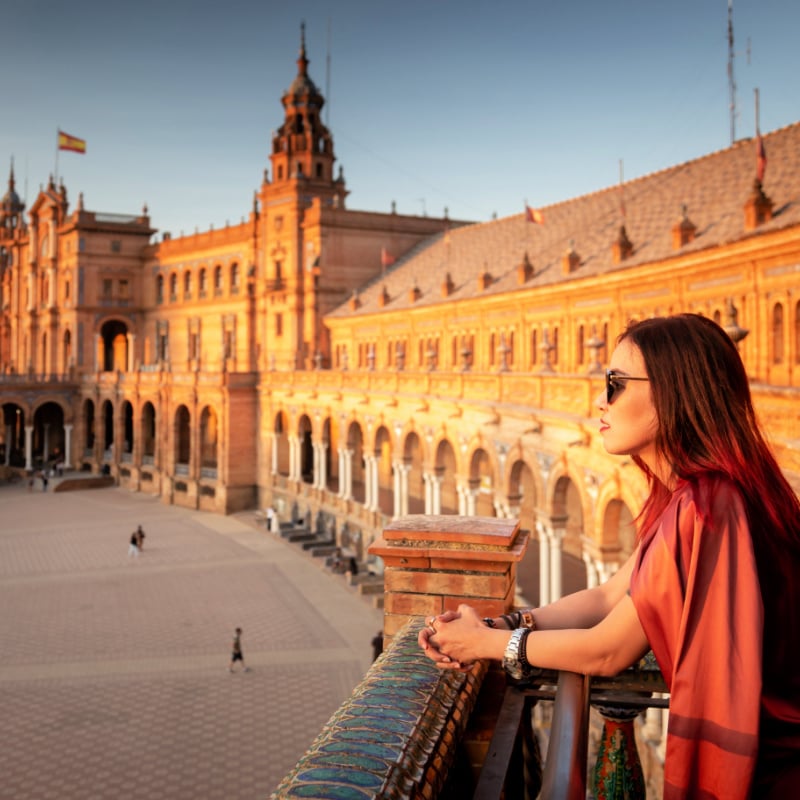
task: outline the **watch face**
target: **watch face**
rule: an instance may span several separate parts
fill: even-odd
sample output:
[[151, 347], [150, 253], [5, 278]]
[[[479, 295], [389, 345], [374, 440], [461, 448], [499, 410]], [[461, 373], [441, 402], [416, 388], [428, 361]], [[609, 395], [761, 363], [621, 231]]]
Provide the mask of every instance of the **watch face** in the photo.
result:
[[509, 677], [515, 680], [521, 680], [523, 677], [523, 673], [521, 668], [518, 663], [513, 660], [504, 659], [503, 663], [503, 667]]
[[513, 680], [521, 680], [524, 674], [519, 655], [520, 642], [524, 629], [518, 629], [512, 632], [512, 633], [505, 650], [502, 664], [504, 669]]

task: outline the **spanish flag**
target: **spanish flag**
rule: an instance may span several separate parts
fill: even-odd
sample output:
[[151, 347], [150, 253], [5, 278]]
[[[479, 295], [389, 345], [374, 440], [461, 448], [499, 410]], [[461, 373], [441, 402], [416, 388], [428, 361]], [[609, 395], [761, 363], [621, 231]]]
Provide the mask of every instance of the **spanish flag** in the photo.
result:
[[82, 139], [72, 136], [59, 130], [58, 133], [58, 149], [84, 154], [86, 153], [86, 141]]
[[527, 222], [537, 224], [544, 224], [544, 217], [541, 211], [537, 209], [533, 208], [526, 204], [525, 207], [525, 217]]

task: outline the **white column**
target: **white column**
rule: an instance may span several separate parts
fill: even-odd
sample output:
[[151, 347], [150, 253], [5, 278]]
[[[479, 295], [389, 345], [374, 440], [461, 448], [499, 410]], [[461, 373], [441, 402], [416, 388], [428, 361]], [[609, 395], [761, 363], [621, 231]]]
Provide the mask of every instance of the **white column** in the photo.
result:
[[612, 562], [608, 563], [598, 560], [595, 563], [595, 567], [597, 571], [599, 583], [605, 583], [618, 569], [620, 565], [616, 562]]
[[325, 445], [321, 442], [312, 442], [313, 458], [313, 474], [312, 487], [318, 489], [323, 489], [325, 485], [324, 452]]
[[646, 740], [657, 746], [660, 743], [662, 735], [662, 711], [660, 708], [653, 707], [646, 709], [644, 724], [642, 730], [642, 734]]
[[467, 516], [475, 516], [476, 512], [478, 490], [471, 487], [466, 487], [466, 512]]
[[5, 452], [5, 466], [10, 466], [11, 446], [13, 432], [13, 425], [5, 425], [5, 445], [6, 443]]
[[32, 455], [33, 426], [25, 426], [25, 469], [30, 470], [33, 468]]
[[372, 506], [371, 510], [378, 512], [380, 509], [380, 492], [379, 469], [379, 457], [376, 455], [372, 455]]
[[553, 527], [551, 537], [551, 548], [550, 552], [551, 560], [551, 585], [550, 602], [554, 602], [562, 597], [562, 544], [565, 533], [564, 527]]
[[294, 471], [293, 480], [300, 482], [302, 479], [302, 441], [299, 436], [295, 436], [290, 439], [290, 444], [293, 453]]
[[401, 516], [409, 515], [409, 489], [408, 476], [412, 465], [402, 462], [400, 468], [400, 502]]
[[314, 489], [318, 488], [319, 460], [319, 454], [318, 443], [312, 440], [311, 446], [312, 448], [312, 481], [311, 485]]
[[271, 450], [271, 454], [270, 458], [271, 462], [271, 473], [273, 476], [278, 474], [278, 443], [276, 433], [270, 433]]
[[599, 582], [597, 569], [594, 560], [588, 552], [584, 550], [582, 553], [582, 559], [585, 567], [586, 573], [587, 588], [593, 588], [597, 586]]
[[458, 513], [461, 517], [467, 515], [467, 488], [460, 483], [456, 488], [458, 499]]
[[444, 476], [439, 474], [430, 474], [432, 501], [431, 513], [437, 515], [441, 514], [441, 488]]
[[507, 504], [501, 500], [495, 499], [493, 503], [494, 508], [495, 512], [495, 516], [499, 519], [507, 519], [511, 517], [511, 515]]
[[393, 461], [393, 518], [401, 517], [401, 474], [402, 462], [398, 461]]
[[427, 515], [432, 514], [432, 486], [431, 475], [424, 471], [422, 477], [423, 478], [424, 490], [424, 513]]
[[539, 558], [540, 566], [539, 571], [540, 575], [539, 580], [539, 605], [545, 605], [549, 603], [551, 594], [550, 587], [550, 569], [551, 565], [550, 550], [550, 537], [545, 524], [540, 521], [537, 524], [537, 530], [539, 541]]
[[63, 459], [64, 469], [71, 469], [71, 441], [73, 426], [72, 424], [65, 424], [64, 427], [65, 439], [65, 443]]
[[339, 478], [339, 486], [337, 496], [343, 498], [345, 495], [346, 471], [346, 463], [345, 448], [338, 448], [338, 462], [339, 468], [338, 472]]
[[352, 463], [354, 451], [349, 449], [344, 449], [344, 483], [342, 497], [346, 500], [352, 500]]
[[[669, 717], [669, 709], [663, 709], [661, 717], [662, 729], [659, 747], [658, 748], [658, 752], [663, 764], [665, 758]], [[661, 697], [666, 697], [666, 694], [661, 694]]]
[[287, 436], [289, 452], [289, 467], [288, 480], [295, 480], [295, 471], [296, 467], [295, 463], [296, 451], [294, 446], [295, 436]]
[[364, 507], [368, 510], [373, 510], [374, 499], [373, 495], [374, 487], [372, 478], [375, 459], [374, 455], [368, 454], [364, 454], [364, 488], [365, 492], [364, 501]]

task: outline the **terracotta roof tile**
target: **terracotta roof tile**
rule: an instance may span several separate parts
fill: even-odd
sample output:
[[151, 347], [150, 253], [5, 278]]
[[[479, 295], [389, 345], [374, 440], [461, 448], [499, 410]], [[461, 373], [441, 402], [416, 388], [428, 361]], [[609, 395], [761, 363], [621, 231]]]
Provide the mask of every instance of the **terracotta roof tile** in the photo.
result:
[[[598, 275], [713, 247], [800, 223], [800, 122], [762, 136], [768, 160], [763, 189], [774, 204], [773, 219], [751, 232], [745, 229], [743, 207], [752, 190], [756, 166], [754, 139], [740, 140], [730, 148], [624, 183], [625, 227], [634, 252], [620, 264], [613, 263], [612, 248], [622, 222], [619, 185], [540, 209], [545, 219], [543, 226], [527, 222], [524, 214], [452, 229], [447, 237], [443, 234], [427, 239], [401, 258], [386, 274], [358, 290], [360, 303], [355, 312], [343, 304], [330, 314], [331, 318], [393, 311], [518, 290], [517, 268], [527, 252], [535, 273], [524, 285], [525, 289]], [[695, 239], [678, 250], [673, 249], [672, 228], [680, 220], [682, 206], [696, 229]], [[572, 241], [582, 261], [571, 275], [564, 275], [562, 260]], [[442, 296], [441, 286], [448, 271], [455, 287], [445, 301]], [[487, 270], [494, 279], [486, 289], [479, 290], [478, 275]], [[416, 283], [422, 295], [412, 304], [409, 290]], [[382, 307], [378, 301], [385, 285], [389, 299]]]

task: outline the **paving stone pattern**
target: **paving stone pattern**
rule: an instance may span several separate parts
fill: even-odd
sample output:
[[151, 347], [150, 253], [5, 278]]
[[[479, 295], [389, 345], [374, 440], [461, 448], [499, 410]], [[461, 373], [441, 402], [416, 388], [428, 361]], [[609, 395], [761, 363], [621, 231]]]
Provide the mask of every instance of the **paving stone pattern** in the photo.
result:
[[[381, 613], [315, 560], [257, 526], [253, 512], [224, 517], [165, 506], [157, 499], [112, 488], [53, 494], [14, 485], [0, 487], [0, 718], [3, 730], [0, 751], [0, 800], [140, 798], [174, 800], [267, 798], [361, 679], [371, 663], [371, 638], [381, 625]], [[243, 627], [243, 650], [250, 673], [228, 673], [231, 638], [236, 625]], [[147, 535], [139, 559], [127, 557], [129, 533], [141, 522]]]

